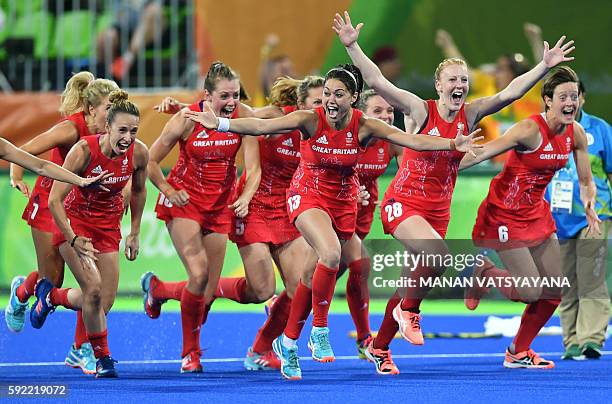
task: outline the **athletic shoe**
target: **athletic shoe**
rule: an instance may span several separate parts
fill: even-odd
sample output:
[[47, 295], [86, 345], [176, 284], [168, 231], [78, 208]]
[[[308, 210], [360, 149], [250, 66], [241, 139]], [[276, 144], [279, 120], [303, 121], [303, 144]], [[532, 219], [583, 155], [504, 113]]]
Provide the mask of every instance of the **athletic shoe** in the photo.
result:
[[267, 317], [268, 316], [269, 317], [273, 306], [278, 298], [278, 295], [274, 294], [265, 304], [264, 309]]
[[520, 352], [515, 354], [511, 353], [509, 349], [507, 349], [503, 366], [507, 368], [519, 368], [542, 369], [551, 369], [555, 366], [553, 361], [546, 360], [542, 358], [536, 353], [530, 349], [526, 351]]
[[118, 362], [109, 356], [105, 356], [97, 360], [96, 367], [96, 378], [117, 378], [118, 374], [113, 364], [118, 363]]
[[561, 357], [562, 360], [584, 360], [585, 358], [578, 344], [574, 344], [569, 346]]
[[12, 279], [9, 300], [5, 310], [5, 319], [8, 329], [12, 332], [18, 333], [23, 329], [25, 318], [25, 313], [28, 307], [28, 302], [22, 303], [19, 300], [16, 294], [17, 288], [25, 281], [25, 277], [21, 276], [17, 276]]
[[302, 377], [300, 366], [299, 364], [298, 349], [297, 345], [292, 348], [287, 348], [283, 345], [282, 340], [286, 336], [282, 335], [273, 341], [272, 346], [274, 352], [280, 360], [281, 365], [280, 368], [281, 373], [284, 378], [290, 380], [300, 380]]
[[368, 344], [365, 351], [365, 355], [369, 361], [375, 364], [377, 373], [383, 375], [398, 375], [400, 372], [395, 364], [392, 359], [390, 349], [382, 350], [384, 349], [377, 349], [373, 347], [373, 339]]
[[155, 299], [152, 295], [151, 282], [154, 277], [157, 282], [158, 279], [153, 272], [147, 272], [142, 275], [140, 280], [143, 293], [143, 304], [145, 313], [152, 319], [156, 319], [160, 316], [161, 312], [161, 306], [165, 301]]
[[96, 374], [96, 359], [94, 355], [92, 347], [90, 343], [84, 343], [81, 347], [77, 349], [73, 343], [71, 347], [65, 360], [65, 364], [73, 368], [79, 368], [86, 374]]
[[200, 361], [201, 353], [200, 351], [194, 351], [189, 353], [184, 357], [182, 359], [181, 373], [202, 373], [203, 369]]
[[52, 305], [50, 301], [50, 292], [54, 287], [52, 283], [44, 277], [37, 282], [35, 289], [36, 300], [33, 305], [30, 311], [30, 320], [33, 328], [39, 329], [44, 325], [47, 315], [55, 311], [55, 306]]
[[599, 359], [602, 354], [602, 346], [593, 342], [587, 342], [582, 346], [581, 350], [582, 356], [583, 354], [585, 358], [590, 359]]
[[424, 340], [420, 324], [421, 315], [419, 314], [404, 310], [401, 307], [401, 301], [394, 309], [392, 313], [395, 320], [398, 324], [399, 328], [399, 332], [402, 337], [409, 342], [415, 345], [424, 345]]
[[244, 362], [244, 367], [248, 370], [256, 371], [259, 370], [267, 370], [280, 369], [281, 367], [280, 361], [273, 351], [268, 351], [261, 354], [253, 351], [252, 347], [249, 347]]
[[309, 339], [308, 343], [308, 347], [312, 353], [312, 358], [316, 361], [324, 363], [329, 362], [333, 362], [335, 358], [332, 348], [329, 341], [329, 327], [313, 327]]
[[372, 335], [368, 335], [367, 337], [361, 340], [356, 341], [357, 348], [358, 354], [359, 359], [362, 359], [367, 360], [368, 359], [365, 353], [369, 344], [373, 339]]
[[478, 306], [482, 297], [490, 291], [489, 287], [479, 286], [479, 279], [485, 280], [482, 276], [485, 271], [496, 266], [489, 258], [485, 257], [483, 259], [483, 264], [475, 267], [472, 277], [473, 286], [464, 288], [464, 305], [470, 310], [475, 310]]

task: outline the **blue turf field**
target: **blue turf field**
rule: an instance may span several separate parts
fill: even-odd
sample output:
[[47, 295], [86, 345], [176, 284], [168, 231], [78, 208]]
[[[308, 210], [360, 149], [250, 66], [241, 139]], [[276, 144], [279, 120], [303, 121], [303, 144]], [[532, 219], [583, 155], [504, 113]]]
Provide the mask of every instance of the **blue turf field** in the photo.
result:
[[[67, 383], [69, 390], [68, 399], [61, 402], [160, 402], [297, 402], [337, 402], [341, 400], [347, 403], [389, 401], [444, 402], [452, 401], [489, 402], [513, 402], [531, 400], [542, 402], [609, 402], [612, 391], [611, 356], [605, 356], [599, 361], [558, 362], [555, 370], [509, 370], [502, 367], [504, 347], [510, 343], [510, 338], [469, 340], [428, 339], [424, 347], [416, 347], [397, 339], [391, 347], [402, 374], [394, 377], [377, 375], [372, 365], [355, 357], [354, 341], [346, 336], [353, 327], [349, 315], [330, 315], [332, 343], [338, 360], [330, 364], [318, 364], [306, 358], [302, 360], [303, 381], [285, 382], [277, 372], [248, 372], [242, 366], [242, 359], [257, 329], [265, 319], [263, 314], [236, 314], [212, 312], [202, 334], [205, 373], [198, 375], [180, 375], [180, 316], [176, 313], [165, 313], [157, 320], [151, 320], [141, 313], [111, 313], [109, 317], [109, 344], [114, 356], [119, 362], [120, 380], [96, 380], [62, 364], [74, 329], [74, 313], [60, 310], [50, 316], [42, 330], [33, 330], [28, 323], [21, 334], [10, 334], [5, 327], [2, 313], [0, 336], [0, 386], [10, 382], [27, 383]], [[426, 316], [422, 324], [425, 331], [434, 332], [483, 331], [484, 316]], [[557, 360], [561, 350], [561, 337], [538, 337], [532, 348], [540, 352], [554, 352], [548, 358]], [[307, 357], [309, 353], [303, 337], [300, 343], [301, 356]], [[372, 320], [373, 329], [380, 325], [381, 315], [373, 315]], [[18, 402], [5, 396], [0, 401]], [[550, 324], [559, 324], [555, 317]]]

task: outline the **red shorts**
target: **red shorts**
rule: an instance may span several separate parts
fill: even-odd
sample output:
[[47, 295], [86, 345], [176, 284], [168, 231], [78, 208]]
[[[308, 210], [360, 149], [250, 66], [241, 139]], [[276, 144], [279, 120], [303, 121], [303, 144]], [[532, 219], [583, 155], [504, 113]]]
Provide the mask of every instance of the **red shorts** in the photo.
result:
[[497, 250], [505, 250], [526, 247], [535, 247], [548, 239], [552, 234], [556, 232], [556, 225], [549, 210], [543, 210], [536, 220], [525, 222], [514, 221], [501, 218], [499, 214], [496, 214], [495, 209], [488, 205], [486, 198], [479, 208], [475, 225], [473, 229], [472, 238], [476, 246], [489, 248]]
[[158, 197], [158, 202], [155, 209], [158, 218], [168, 223], [175, 218], [183, 218], [192, 220], [198, 223], [204, 232], [211, 232], [223, 234], [228, 234], [231, 232], [232, 222], [234, 216], [233, 211], [226, 207], [213, 211], [200, 209], [195, 203], [190, 202], [184, 206], [174, 206], [165, 198]]
[[265, 243], [273, 245], [282, 245], [298, 238], [300, 234], [295, 227], [290, 221], [285, 211], [279, 212], [271, 212], [264, 210], [252, 211], [244, 218], [234, 217], [234, 225], [229, 236], [230, 240], [237, 244], [239, 248], [256, 243]]
[[[119, 251], [119, 245], [122, 237], [119, 224], [114, 228], [100, 228], [89, 222], [85, 222], [73, 217], [69, 217], [70, 221], [70, 225], [76, 235], [89, 238], [92, 240], [93, 247], [99, 251], [99, 253], [109, 253]], [[59, 230], [53, 234], [53, 245], [59, 247], [66, 240], [63, 234]]]
[[356, 223], [356, 230], [355, 232], [360, 239], [363, 240], [369, 234], [373, 221], [374, 214], [376, 206], [374, 202], [370, 202], [370, 204], [365, 206], [361, 205], [358, 208], [357, 218]]
[[449, 220], [445, 218], [441, 219], [433, 216], [430, 213], [415, 209], [409, 206], [405, 203], [394, 198], [387, 199], [384, 199], [381, 205], [381, 216], [383, 227], [385, 234], [394, 234], [400, 224], [411, 216], [422, 216], [442, 238], [445, 238], [447, 232]]
[[301, 195], [292, 190], [287, 190], [287, 206], [290, 222], [294, 223], [298, 216], [309, 209], [316, 208], [325, 211], [330, 218], [334, 229], [339, 239], [344, 240], [350, 240], [355, 232], [356, 224], [357, 210], [356, 203], [348, 203], [343, 207], [330, 207], [325, 203], [315, 196], [311, 195]]
[[44, 194], [32, 194], [21, 217], [32, 227], [43, 232], [52, 233], [60, 232], [59, 231], [47, 206], [47, 201], [48, 195]]

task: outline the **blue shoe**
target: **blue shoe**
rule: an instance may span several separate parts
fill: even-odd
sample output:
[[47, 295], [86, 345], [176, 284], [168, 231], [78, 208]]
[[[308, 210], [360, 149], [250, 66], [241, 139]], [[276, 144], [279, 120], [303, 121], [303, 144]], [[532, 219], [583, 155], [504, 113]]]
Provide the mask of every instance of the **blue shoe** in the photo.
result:
[[312, 357], [315, 361], [322, 362], [333, 362], [335, 358], [332, 348], [329, 342], [329, 327], [313, 327], [311, 333], [308, 343], [308, 346], [312, 353]]
[[21, 303], [17, 297], [16, 292], [18, 287], [25, 281], [25, 277], [21, 276], [17, 276], [12, 280], [10, 292], [9, 301], [5, 309], [5, 319], [8, 329], [12, 332], [18, 333], [23, 329], [25, 318], [25, 313], [28, 307], [28, 303]]
[[118, 374], [113, 364], [118, 363], [118, 362], [109, 356], [105, 356], [105, 357], [98, 359], [96, 365], [96, 378], [117, 378]]
[[297, 346], [289, 349], [282, 344], [282, 339], [286, 336], [282, 335], [274, 340], [272, 344], [273, 350], [281, 361], [281, 365], [280, 370], [283, 377], [290, 380], [300, 380], [302, 377], [301, 371], [299, 363], [298, 350]]
[[258, 353], [253, 351], [252, 347], [249, 347], [247, 354], [244, 361], [244, 367], [248, 370], [257, 371], [262, 370], [266, 370], [281, 369], [280, 361], [277, 357], [273, 351], [268, 351], [264, 353]]
[[94, 355], [92, 347], [90, 343], [84, 343], [78, 350], [73, 343], [70, 350], [65, 360], [65, 364], [73, 368], [79, 368], [86, 374], [96, 374], [96, 359]]
[[50, 292], [54, 287], [52, 283], [45, 278], [40, 279], [35, 288], [36, 300], [30, 311], [30, 318], [31, 324], [35, 329], [39, 329], [43, 326], [48, 314], [54, 312], [55, 308], [50, 301]]
[[161, 312], [161, 306], [166, 301], [161, 301], [153, 298], [151, 290], [151, 281], [153, 278], [157, 278], [153, 272], [147, 272], [142, 275], [140, 280], [143, 293], [143, 304], [145, 313], [152, 319], [156, 319], [160, 316]]

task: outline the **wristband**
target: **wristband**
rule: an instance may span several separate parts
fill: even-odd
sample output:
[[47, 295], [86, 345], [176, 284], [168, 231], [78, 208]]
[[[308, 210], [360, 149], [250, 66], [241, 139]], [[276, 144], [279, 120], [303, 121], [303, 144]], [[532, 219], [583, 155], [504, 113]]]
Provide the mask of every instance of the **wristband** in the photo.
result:
[[454, 139], [450, 139], [450, 151], [455, 151], [456, 149], [455, 141]]
[[78, 235], [75, 235], [70, 244], [70, 246], [74, 248], [74, 245], [78, 237]]
[[220, 132], [228, 132], [230, 127], [230, 120], [227, 118], [218, 117], [218, 124], [217, 131]]

